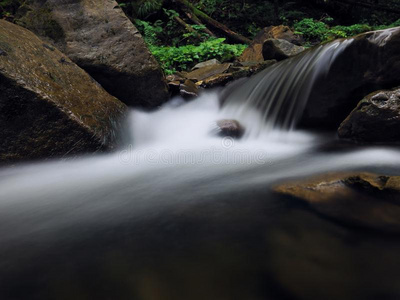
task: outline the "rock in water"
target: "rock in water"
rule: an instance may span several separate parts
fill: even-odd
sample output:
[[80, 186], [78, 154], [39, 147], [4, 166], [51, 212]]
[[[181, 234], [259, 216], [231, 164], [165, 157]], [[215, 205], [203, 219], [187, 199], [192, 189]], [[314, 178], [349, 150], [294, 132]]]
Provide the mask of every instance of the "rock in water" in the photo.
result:
[[366, 173], [337, 173], [335, 174], [327, 174], [308, 179], [304, 179], [297, 182], [287, 183], [282, 183], [273, 189], [278, 193], [294, 197], [307, 203], [314, 209], [323, 215], [348, 225], [368, 227], [378, 230], [400, 233], [400, 204], [399, 200], [400, 192], [400, 176], [389, 176]]
[[125, 105], [117, 99], [111, 96], [85, 72], [76, 65], [57, 49], [49, 49], [41, 40], [28, 30], [0, 19], [0, 46], [7, 55], [0, 56], [0, 162], [45, 158], [50, 157], [105, 150], [114, 148], [116, 143], [116, 128], [126, 109]]
[[339, 137], [354, 140], [360, 142], [393, 142], [400, 143], [400, 88], [392, 90], [386, 90], [375, 92], [364, 98], [339, 127], [338, 132]]
[[217, 135], [224, 137], [227, 137], [238, 138], [242, 137], [244, 133], [244, 129], [243, 127], [238, 121], [234, 120], [221, 120], [217, 121]]
[[110, 93], [130, 106], [157, 107], [168, 99], [168, 89], [161, 70], [155, 59], [150, 53], [141, 35], [114, 0], [71, 0], [67, 1], [53, 0], [28, 0], [24, 10], [29, 9], [17, 23], [31, 30], [40, 36], [48, 39], [53, 43], [73, 61], [88, 72], [95, 79]]

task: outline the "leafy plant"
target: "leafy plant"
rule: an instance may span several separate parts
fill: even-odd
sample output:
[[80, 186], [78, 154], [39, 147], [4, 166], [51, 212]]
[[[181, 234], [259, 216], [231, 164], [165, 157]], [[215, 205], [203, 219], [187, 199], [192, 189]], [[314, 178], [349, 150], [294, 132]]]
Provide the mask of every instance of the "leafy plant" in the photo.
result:
[[158, 45], [160, 44], [160, 40], [158, 36], [163, 32], [163, 28], [162, 27], [163, 23], [161, 20], [157, 20], [155, 23], [151, 24], [148, 22], [139, 19], [135, 19], [135, 24], [139, 30], [142, 34], [147, 44], [152, 45]]
[[204, 42], [197, 46], [193, 45], [189, 45], [178, 47], [167, 47], [149, 46], [150, 50], [159, 62], [164, 70], [166, 74], [171, 74], [179, 70], [186, 70], [199, 62], [215, 58], [223, 62], [231, 60], [238, 56], [240, 56], [247, 46], [239, 44], [224, 44], [225, 38], [220, 38], [218, 39], [211, 39]]
[[[295, 33], [302, 35], [308, 42], [315, 43], [327, 41], [332, 40], [338, 38], [345, 38], [376, 29], [375, 27], [367, 24], [356, 24], [348, 26], [341, 26], [341, 25], [330, 27], [324, 22], [320, 21], [316, 21], [310, 18], [306, 18], [301, 21], [294, 24]], [[331, 20], [327, 19], [327, 21], [332, 21], [331, 17]]]

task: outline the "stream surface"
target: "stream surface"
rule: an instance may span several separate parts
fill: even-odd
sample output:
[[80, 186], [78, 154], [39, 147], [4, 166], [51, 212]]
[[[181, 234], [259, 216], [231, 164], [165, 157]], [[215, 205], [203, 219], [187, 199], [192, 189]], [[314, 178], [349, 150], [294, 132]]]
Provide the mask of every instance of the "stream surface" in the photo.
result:
[[174, 99], [158, 111], [151, 113], [132, 111], [125, 135], [126, 144], [117, 153], [84, 157], [74, 160], [45, 162], [0, 169], [0, 299], [115, 299], [164, 300], [247, 299], [400, 299], [400, 237], [358, 228], [348, 227], [319, 215], [300, 201], [283, 197], [272, 192], [270, 187], [280, 182], [326, 172], [350, 170], [371, 171], [388, 174], [400, 174], [400, 150], [387, 147], [345, 147], [337, 142], [334, 135], [272, 129], [268, 124], [260, 128], [264, 116], [255, 112], [233, 116], [247, 128], [256, 128], [239, 141], [213, 135], [216, 120], [232, 117], [230, 110], [219, 110], [217, 92], [210, 92], [191, 102], [183, 104], [181, 99]]

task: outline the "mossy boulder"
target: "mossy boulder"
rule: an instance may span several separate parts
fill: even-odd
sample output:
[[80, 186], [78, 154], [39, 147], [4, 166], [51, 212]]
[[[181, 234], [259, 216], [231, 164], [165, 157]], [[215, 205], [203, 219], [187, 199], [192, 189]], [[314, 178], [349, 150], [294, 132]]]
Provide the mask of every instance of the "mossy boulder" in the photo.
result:
[[93, 77], [110, 93], [129, 105], [149, 108], [158, 106], [168, 99], [168, 89], [161, 69], [154, 57], [150, 53], [141, 35], [114, 0], [71, 0], [67, 1], [53, 0], [28, 0], [18, 13], [17, 23], [27, 28], [43, 38], [48, 40]]
[[107, 93], [99, 84], [61, 52], [43, 41], [26, 29], [0, 19], [0, 163], [63, 156], [86, 152], [110, 150], [116, 147], [118, 127], [126, 111], [126, 106], [121, 102]]

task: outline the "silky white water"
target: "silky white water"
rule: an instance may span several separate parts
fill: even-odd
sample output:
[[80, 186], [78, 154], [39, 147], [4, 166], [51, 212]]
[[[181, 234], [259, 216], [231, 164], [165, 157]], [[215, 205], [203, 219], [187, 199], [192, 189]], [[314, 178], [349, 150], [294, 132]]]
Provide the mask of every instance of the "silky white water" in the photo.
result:
[[[333, 139], [299, 131], [281, 131], [265, 128], [263, 134], [255, 136], [249, 135], [240, 140], [215, 136], [213, 132], [216, 120], [233, 117], [226, 111], [219, 109], [217, 92], [204, 94], [197, 100], [175, 106], [174, 101], [153, 113], [132, 111], [129, 123], [130, 143], [115, 153], [84, 157], [74, 160], [44, 162], [10, 168], [3, 168], [0, 173], [0, 219], [6, 216], [14, 230], [7, 231], [4, 223], [1, 229], [3, 240], [9, 233], [15, 239], [20, 226], [20, 234], [27, 234], [32, 231], [54, 230], [59, 226], [81, 221], [90, 222], [121, 221], [114, 218], [111, 212], [123, 215], [125, 205], [136, 208], [124, 217], [140, 216], [146, 210], [154, 209], [159, 205], [168, 205], [178, 201], [200, 201], [210, 195], [220, 195], [237, 190], [265, 187], [276, 181], [293, 177], [300, 177], [322, 172], [362, 168], [399, 169], [400, 151], [382, 147], [377, 147], [345, 152], [320, 152], [317, 148]], [[246, 128], [250, 128], [262, 117], [255, 114], [253, 118], [236, 118]], [[187, 187], [191, 187], [190, 192], [185, 191]], [[109, 217], [99, 217], [104, 214]]]
[[353, 39], [347, 39], [345, 40], [338, 40], [324, 45], [320, 45], [313, 49], [302, 54], [280, 62], [268, 68], [244, 83], [237, 86], [231, 89], [223, 101], [223, 111], [227, 114], [240, 117], [242, 119], [258, 119], [260, 122], [253, 122], [248, 129], [247, 135], [251, 135], [256, 136], [261, 135], [267, 130], [275, 129], [290, 130], [294, 128], [301, 117], [317, 79], [325, 78], [328, 74], [331, 66], [339, 55], [350, 45], [353, 43]]

